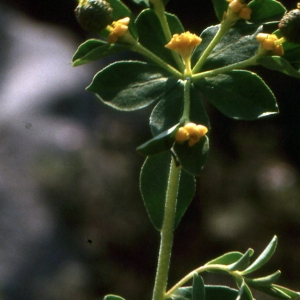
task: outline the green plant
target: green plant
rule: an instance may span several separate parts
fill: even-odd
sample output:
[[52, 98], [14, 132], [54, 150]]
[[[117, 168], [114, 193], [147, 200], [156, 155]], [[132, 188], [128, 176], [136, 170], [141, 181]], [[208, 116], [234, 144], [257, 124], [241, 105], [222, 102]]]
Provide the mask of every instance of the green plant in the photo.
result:
[[[209, 118], [202, 103], [202, 97], [206, 99], [226, 116], [234, 119], [251, 120], [278, 113], [276, 100], [271, 90], [258, 75], [244, 68], [257, 65], [300, 79], [300, 45], [296, 43], [300, 34], [298, 9], [285, 19], [284, 24], [278, 29], [279, 22], [286, 13], [286, 9], [280, 2], [272, 0], [253, 0], [248, 3], [242, 0], [212, 0], [220, 24], [205, 29], [199, 37], [185, 30], [177, 17], [164, 11], [168, 0], [131, 0], [136, 4], [146, 7], [135, 19], [128, 7], [119, 0], [107, 0], [106, 10], [114, 21], [103, 29], [101, 20], [101, 28], [98, 33], [103, 39], [91, 39], [80, 45], [73, 58], [73, 65], [78, 66], [126, 50], [134, 51], [141, 55], [141, 61], [117, 61], [104, 68], [96, 74], [87, 90], [94, 93], [104, 103], [118, 110], [131, 111], [156, 103], [150, 117], [150, 126], [153, 138], [137, 148], [138, 152], [147, 157], [140, 174], [140, 187], [144, 203], [153, 225], [162, 234], [153, 296], [153, 300], [171, 299], [175, 300], [253, 299], [250, 287], [283, 299], [294, 299], [299, 297], [299, 293], [275, 284], [280, 275], [280, 270], [264, 277], [255, 278], [250, 275], [264, 265], [275, 252], [277, 241], [276, 235], [261, 254], [251, 264], [250, 259], [255, 251], [248, 249], [245, 253], [229, 252], [192, 271], [167, 291], [167, 281], [174, 230], [188, 207], [195, 193], [195, 176], [199, 175], [205, 163], [209, 150], [209, 137], [210, 125]], [[200, 274], [204, 272], [224, 273], [232, 276], [236, 284], [236, 289], [223, 286], [205, 286]], [[96, 19], [93, 12], [90, 19], [86, 13], [84, 18], [94, 31]], [[96, 0], [82, 0], [78, 6], [95, 5]], [[119, 300], [124, 298], [109, 294], [105, 300]], [[183, 287], [189, 280], [193, 280], [191, 286]], [[98, 0], [100, 7], [105, 2]], [[101, 10], [100, 17], [106, 18]], [[288, 38], [283, 37], [288, 31]]]

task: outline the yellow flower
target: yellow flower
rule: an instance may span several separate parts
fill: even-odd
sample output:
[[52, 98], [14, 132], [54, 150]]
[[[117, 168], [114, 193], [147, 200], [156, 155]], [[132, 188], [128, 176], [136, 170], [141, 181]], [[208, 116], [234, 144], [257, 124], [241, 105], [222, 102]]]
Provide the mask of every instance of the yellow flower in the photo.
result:
[[189, 31], [179, 34], [174, 34], [171, 40], [168, 44], [165, 45], [165, 47], [171, 50], [173, 50], [179, 53], [183, 58], [188, 57], [190, 56], [194, 48], [201, 43], [202, 39], [196, 35], [191, 33]]
[[252, 12], [251, 8], [247, 6], [247, 4], [240, 0], [227, 0], [229, 3], [228, 9], [226, 15], [226, 19], [230, 20], [232, 23], [233, 25], [237, 20], [242, 19], [249, 20]]
[[171, 50], [175, 51], [180, 54], [184, 63], [186, 67], [186, 72], [190, 73], [191, 71], [190, 61], [191, 55], [195, 47], [201, 43], [202, 39], [198, 36], [188, 31], [180, 34], [174, 34], [171, 40], [168, 44], [165, 45], [165, 47]]
[[178, 128], [178, 129], [175, 135], [175, 141], [179, 143], [183, 143], [188, 140], [188, 144], [190, 147], [194, 145], [208, 132], [208, 128], [206, 126], [202, 125], [197, 125], [194, 123], [188, 123], [182, 127]]
[[270, 52], [274, 55], [282, 56], [284, 53], [282, 42], [280, 42], [280, 39], [274, 34], [259, 33], [256, 37], [256, 39], [260, 42], [262, 51], [272, 51]]
[[108, 26], [108, 28], [110, 31], [107, 41], [109, 44], [113, 44], [117, 42], [117, 40], [121, 37], [126, 33], [128, 29], [128, 25], [130, 21], [130, 17], [126, 17], [114, 22], [110, 25], [112, 26]]

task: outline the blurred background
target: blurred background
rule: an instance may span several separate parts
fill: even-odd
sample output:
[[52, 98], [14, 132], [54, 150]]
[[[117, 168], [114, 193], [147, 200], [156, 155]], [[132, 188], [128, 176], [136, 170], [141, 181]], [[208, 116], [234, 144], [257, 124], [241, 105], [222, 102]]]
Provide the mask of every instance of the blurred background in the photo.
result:
[[[159, 240], [159, 234], [152, 226], [144, 209], [138, 186], [139, 171], [144, 159], [134, 149], [150, 137], [148, 119], [152, 108], [130, 113], [120, 113], [105, 106], [92, 95], [84, 90], [96, 72], [111, 60], [75, 68], [71, 67], [71, 58], [79, 44], [92, 36], [80, 29], [74, 17], [75, 1], [2, 0], [0, 4], [0, 241], [0, 300], [101, 300], [106, 293], [118, 294], [129, 300], [150, 298], [154, 279]], [[194, 268], [227, 251], [246, 251], [250, 246], [259, 254], [276, 233], [279, 238], [278, 250], [266, 267], [262, 275], [281, 269], [283, 273], [279, 283], [299, 290], [300, 248], [300, 85], [298, 80], [275, 73], [257, 69], [277, 96], [280, 114], [253, 122], [233, 121], [223, 116], [211, 106], [206, 106], [211, 119], [211, 150], [207, 164], [197, 182], [197, 194], [176, 232], [169, 282], [171, 286]], [[173, 1], [168, 4], [167, 10], [178, 15], [187, 29], [198, 34], [207, 26], [217, 24], [211, 3], [195, 0]], [[204, 275], [205, 283], [233, 284], [229, 278]], [[292, 9], [296, 3], [289, 2], [287, 8]], [[265, 296], [257, 294], [259, 299], [270, 299]], [[130, 6], [137, 13], [138, 7]], [[125, 54], [122, 58], [131, 57]]]

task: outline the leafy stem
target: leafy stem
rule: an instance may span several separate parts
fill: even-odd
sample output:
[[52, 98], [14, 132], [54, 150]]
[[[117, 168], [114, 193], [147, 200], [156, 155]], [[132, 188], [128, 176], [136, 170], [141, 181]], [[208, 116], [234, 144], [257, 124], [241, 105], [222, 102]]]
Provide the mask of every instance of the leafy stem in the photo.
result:
[[192, 70], [193, 73], [197, 73], [201, 68], [205, 62], [207, 58], [212, 51], [219, 42], [224, 35], [229, 31], [231, 27], [231, 23], [230, 23], [227, 21], [223, 21], [220, 25], [218, 32], [216, 34], [212, 40], [199, 59]]
[[208, 71], [207, 71], [192, 75], [192, 80], [195, 81], [207, 77], [215, 76], [220, 74], [228, 72], [235, 69], [241, 69], [257, 64], [256, 61], [261, 55], [257, 54], [256, 55], [246, 60], [239, 62], [223, 67]]
[[153, 294], [152, 300], [163, 300], [167, 285], [168, 274], [173, 240], [173, 236], [175, 216], [177, 197], [179, 181], [180, 173], [180, 167], [177, 166], [174, 158], [172, 157], [169, 175], [168, 186], [165, 205], [164, 218], [162, 227], [161, 232], [161, 239], [157, 269]]
[[150, 59], [158, 65], [171, 73], [174, 77], [178, 78], [182, 78], [183, 76], [180, 72], [167, 63], [157, 56], [152, 52], [143, 46], [138, 42], [135, 39], [133, 44], [132, 42], [132, 50], [137, 52], [141, 54]]
[[[168, 42], [171, 40], [172, 36], [172, 34], [169, 27], [168, 22], [166, 17], [164, 4], [162, 0], [152, 0], [153, 8], [159, 20], [163, 30], [165, 37]], [[185, 68], [181, 58], [178, 54], [178, 53], [171, 51], [172, 53], [172, 55], [176, 62], [181, 72], [183, 72]]]
[[187, 77], [185, 81], [184, 82], [184, 108], [182, 116], [180, 122], [180, 124], [184, 124], [189, 121], [190, 117], [190, 88], [191, 82], [190, 77]]
[[198, 268], [194, 270], [189, 273], [178, 282], [170, 289], [165, 293], [165, 299], [166, 299], [170, 298], [172, 294], [176, 292], [176, 291], [190, 280], [194, 278], [193, 277], [195, 273], [199, 274], [208, 271], [223, 271], [235, 277], [239, 277], [241, 276], [238, 271], [229, 271], [227, 267], [225, 265], [217, 264], [212, 264], [210, 265], [205, 265]]

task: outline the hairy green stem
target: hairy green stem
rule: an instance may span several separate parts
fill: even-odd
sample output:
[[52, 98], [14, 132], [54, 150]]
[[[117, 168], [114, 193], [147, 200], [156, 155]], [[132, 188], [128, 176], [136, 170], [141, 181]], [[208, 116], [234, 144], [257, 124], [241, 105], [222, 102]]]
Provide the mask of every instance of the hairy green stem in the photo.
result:
[[228, 22], [224, 21], [220, 24], [220, 26], [218, 31], [208, 46], [202, 54], [198, 61], [195, 65], [192, 70], [193, 73], [197, 73], [201, 68], [205, 62], [207, 58], [212, 51], [219, 42], [224, 35], [230, 30], [231, 26], [232, 25]]
[[176, 209], [177, 197], [180, 174], [180, 167], [177, 166], [174, 158], [172, 158], [169, 175], [168, 187], [166, 197], [164, 216], [163, 225], [161, 231], [161, 239], [158, 262], [156, 277], [152, 300], [161, 300], [165, 299], [165, 291], [166, 293], [168, 275], [170, 262], [171, 252], [173, 240], [173, 236], [175, 216]]
[[224, 73], [228, 72], [235, 69], [243, 69], [252, 65], [257, 65], [256, 60], [262, 55], [258, 54], [246, 60], [239, 62], [223, 67], [219, 68], [209, 71], [207, 71], [192, 75], [192, 80], [193, 82], [206, 77], [210, 77], [218, 75]]
[[[162, 0], [152, 0], [153, 8], [159, 20], [163, 30], [165, 37], [168, 42], [171, 40], [172, 36], [172, 34], [170, 30], [165, 12], [165, 9], [164, 4]], [[181, 58], [177, 52], [171, 51], [173, 57], [179, 68], [181, 72], [184, 72], [185, 67]]]
[[146, 48], [139, 43], [137, 42], [132, 45], [132, 50], [137, 52], [141, 54], [150, 59], [158, 65], [168, 71], [175, 77], [179, 79], [183, 77], [183, 74], [170, 65], [168, 64]]
[[169, 291], [165, 293], [165, 297], [166, 299], [170, 297], [174, 293], [181, 287], [185, 284], [190, 280], [192, 279], [195, 273], [199, 274], [210, 270], [217, 270], [224, 271], [234, 276], [239, 275], [238, 271], [229, 271], [226, 267], [226, 266], [218, 264], [212, 264], [210, 265], [205, 265], [198, 268], [194, 270], [189, 273], [184, 277], [169, 290]]
[[184, 125], [186, 123], [190, 120], [190, 90], [191, 80], [189, 77], [185, 79], [184, 86], [184, 107], [182, 116], [180, 120], [180, 123]]

